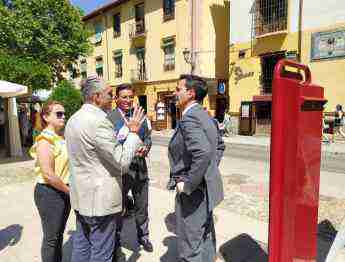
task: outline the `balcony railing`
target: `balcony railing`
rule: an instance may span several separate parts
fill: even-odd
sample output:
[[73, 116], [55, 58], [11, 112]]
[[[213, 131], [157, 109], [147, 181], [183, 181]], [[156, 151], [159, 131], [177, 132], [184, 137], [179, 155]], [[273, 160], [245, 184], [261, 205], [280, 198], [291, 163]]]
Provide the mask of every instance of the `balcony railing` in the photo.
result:
[[164, 71], [171, 71], [175, 69], [175, 64], [173, 63], [165, 63], [167, 64], [163, 64], [163, 67]]
[[132, 69], [131, 72], [131, 82], [141, 82], [146, 81], [148, 80], [148, 76], [146, 71], [145, 68], [141, 68], [137, 69]]
[[255, 13], [255, 36], [258, 37], [269, 34], [280, 32], [284, 32], [287, 30], [288, 14], [288, 0], [256, 0]]
[[129, 36], [131, 39], [139, 37], [146, 36], [146, 31], [147, 33], [145, 26], [145, 20], [143, 19], [141, 20], [139, 20], [132, 24], [130, 24]]

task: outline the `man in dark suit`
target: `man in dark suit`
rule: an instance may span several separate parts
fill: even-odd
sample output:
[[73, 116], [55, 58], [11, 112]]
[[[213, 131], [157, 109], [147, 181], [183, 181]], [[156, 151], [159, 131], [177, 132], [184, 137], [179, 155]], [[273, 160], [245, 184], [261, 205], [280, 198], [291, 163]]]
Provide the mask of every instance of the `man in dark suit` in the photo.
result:
[[[134, 209], [138, 240], [146, 252], [153, 252], [153, 246], [149, 239], [149, 231], [148, 226], [149, 222], [148, 213], [148, 193], [149, 183], [147, 163], [145, 158], [149, 152], [152, 144], [151, 132], [146, 118], [138, 134], [144, 144], [140, 147], [130, 165], [128, 173], [123, 175], [123, 199], [125, 204], [129, 190], [131, 190], [134, 200]], [[109, 118], [114, 125], [115, 132], [119, 141], [125, 141], [128, 131], [125, 124], [131, 117], [133, 105], [134, 94], [134, 90], [132, 86], [128, 84], [123, 84], [118, 86], [116, 92], [116, 98], [117, 108], [109, 114]], [[117, 240], [120, 240], [120, 235], [122, 228], [122, 219], [117, 229]]]
[[223, 186], [217, 163], [218, 159], [217, 148], [218, 141], [217, 128], [208, 114], [200, 105], [207, 94], [206, 82], [200, 77], [193, 75], [181, 75], [178, 85], [175, 92], [179, 106], [183, 112], [181, 120], [169, 144], [169, 157], [171, 172], [171, 176], [176, 180], [176, 198], [175, 209], [177, 225], [178, 247], [178, 251], [179, 261], [188, 262], [210, 262], [214, 261], [216, 253], [216, 246], [215, 235], [212, 210], [224, 199]]

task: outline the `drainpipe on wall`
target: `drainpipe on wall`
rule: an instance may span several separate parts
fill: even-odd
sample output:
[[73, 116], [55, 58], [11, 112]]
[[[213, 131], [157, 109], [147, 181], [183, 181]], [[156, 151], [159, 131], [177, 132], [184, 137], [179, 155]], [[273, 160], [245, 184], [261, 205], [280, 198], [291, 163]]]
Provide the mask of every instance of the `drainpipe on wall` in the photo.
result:
[[298, 33], [298, 62], [302, 62], [302, 30], [303, 12], [303, 0], [299, 0], [299, 10]]
[[191, 74], [194, 74], [195, 66], [195, 38], [196, 28], [195, 30], [196, 22], [196, 14], [195, 10], [196, 6], [195, 4], [195, 0], [191, 0]]
[[109, 58], [108, 41], [108, 17], [109, 16], [105, 15], [105, 28], [106, 26], [105, 30], [106, 46], [105, 45], [106, 49], [106, 58], [107, 74], [107, 81], [110, 81], [110, 73], [109, 62]]

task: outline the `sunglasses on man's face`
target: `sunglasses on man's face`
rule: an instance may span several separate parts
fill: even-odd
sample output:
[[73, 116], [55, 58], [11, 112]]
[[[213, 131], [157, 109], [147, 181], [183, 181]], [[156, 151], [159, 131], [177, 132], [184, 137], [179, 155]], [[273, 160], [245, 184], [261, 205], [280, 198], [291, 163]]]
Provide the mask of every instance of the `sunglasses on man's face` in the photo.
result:
[[56, 116], [58, 119], [62, 119], [65, 115], [65, 112], [61, 111], [57, 111], [59, 112], [55, 112]]

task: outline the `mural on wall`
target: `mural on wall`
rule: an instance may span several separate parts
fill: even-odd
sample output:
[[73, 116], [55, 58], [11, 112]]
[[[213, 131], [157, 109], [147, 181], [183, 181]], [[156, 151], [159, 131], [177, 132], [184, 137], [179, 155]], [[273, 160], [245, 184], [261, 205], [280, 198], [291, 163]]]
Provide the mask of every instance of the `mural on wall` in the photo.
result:
[[334, 58], [345, 57], [345, 29], [340, 30], [323, 32], [313, 33], [311, 39], [312, 43], [311, 52], [311, 61], [326, 59]]
[[231, 74], [230, 74], [231, 76], [233, 72], [235, 75], [234, 79], [235, 81], [236, 86], [238, 84], [240, 80], [250, 77], [252, 77], [254, 76], [254, 72], [253, 71], [245, 73], [244, 73], [242, 68], [239, 66], [233, 66], [232, 71], [231, 69]]

